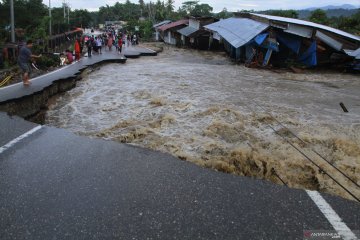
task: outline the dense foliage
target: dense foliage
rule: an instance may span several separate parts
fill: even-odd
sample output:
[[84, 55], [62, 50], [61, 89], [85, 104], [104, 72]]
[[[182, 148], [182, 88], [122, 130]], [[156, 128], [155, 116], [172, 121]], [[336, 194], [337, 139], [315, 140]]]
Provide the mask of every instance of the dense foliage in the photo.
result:
[[[46, 39], [49, 34], [49, 27], [50, 19], [48, 6], [44, 5], [42, 0], [14, 0], [14, 12], [15, 18], [16, 38], [18, 40], [23, 40], [27, 38], [38, 39]], [[67, 15], [67, 7], [65, 13], [66, 17], [64, 19], [64, 8], [52, 8], [52, 19], [51, 17], [52, 25], [52, 34], [58, 34], [63, 33], [76, 27], [89, 27], [95, 23], [93, 16], [86, 10], [71, 10], [69, 18]], [[10, 39], [10, 0], [2, 0], [0, 3], [0, 42], [9, 41]]]
[[[213, 9], [210, 5], [202, 3], [198, 0], [186, 1], [177, 9], [175, 9], [174, 0], [158, 0], [145, 3], [144, 0], [139, 0], [137, 4], [127, 0], [123, 3], [117, 2], [112, 6], [107, 5], [100, 7], [99, 11], [95, 12], [89, 12], [86, 10], [71, 10], [68, 17], [65, 4], [65, 15], [63, 7], [57, 8], [52, 8], [52, 34], [59, 34], [71, 30], [76, 27], [95, 27], [107, 21], [116, 21], [120, 20], [129, 22], [127, 27], [131, 30], [136, 26], [140, 26], [140, 33], [145, 37], [150, 37], [152, 24], [166, 19], [173, 20], [177, 20], [189, 16], [213, 16], [219, 18], [227, 18], [234, 15], [225, 8], [217, 14], [213, 13]], [[17, 31], [17, 39], [27, 38], [44, 39], [48, 37], [50, 20], [48, 6], [43, 4], [43, 0], [14, 0], [15, 18], [15, 24]], [[318, 9], [310, 13], [307, 20], [331, 26], [349, 32], [356, 34], [360, 34], [360, 9], [354, 14], [350, 16], [336, 16], [331, 9], [333, 15], [329, 16], [325, 11]], [[0, 0], [0, 42], [9, 41], [10, 11], [10, 0]], [[262, 13], [280, 16], [295, 18], [299, 18], [301, 11], [289, 10], [270, 10]]]

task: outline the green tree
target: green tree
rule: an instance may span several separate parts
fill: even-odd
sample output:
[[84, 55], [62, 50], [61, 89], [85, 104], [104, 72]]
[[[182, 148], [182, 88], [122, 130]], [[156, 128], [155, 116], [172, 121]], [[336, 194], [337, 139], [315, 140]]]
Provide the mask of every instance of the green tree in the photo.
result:
[[141, 9], [144, 9], [145, 8], [145, 4], [144, 0], [139, 0], [139, 4]]
[[167, 18], [171, 18], [173, 14], [174, 10], [174, 5], [175, 1], [173, 0], [167, 0], [165, 7], [166, 7], [166, 12]]
[[190, 15], [193, 10], [195, 9], [196, 5], [198, 5], [199, 1], [197, 0], [195, 1], [187, 1], [182, 3], [182, 5], [181, 10], [185, 12], [189, 15]]
[[196, 4], [194, 8], [190, 13], [192, 16], [211, 16], [212, 14], [213, 9], [210, 5], [206, 4]]
[[69, 26], [65, 20], [64, 22], [64, 11], [62, 7], [58, 7], [60, 8], [52, 8], [52, 24], [53, 34], [59, 34], [68, 31], [69, 27]]
[[150, 40], [152, 38], [153, 32], [153, 25], [152, 21], [146, 20], [148, 21], [143, 21], [139, 22], [138, 26], [140, 27], [139, 34], [140, 32], [140, 37], [144, 40]]
[[98, 16], [99, 14], [98, 20], [103, 23], [106, 21], [115, 21], [116, 19], [115, 15], [113, 11], [113, 7], [111, 7], [108, 5], [107, 5], [99, 8], [99, 11]]
[[118, 2], [117, 1], [113, 7], [111, 7], [111, 11], [113, 15], [113, 20], [118, 20], [125, 19], [125, 18], [129, 16], [127, 16], [129, 12], [128, 9], [126, 12], [125, 5], [123, 4], [121, 4]]
[[146, 12], [149, 20], [153, 21], [151, 22], [156, 22], [155, 17], [156, 12], [156, 8], [155, 4], [151, 1], [150, 2], [146, 4]]
[[223, 10], [217, 14], [216, 15], [217, 18], [221, 19], [225, 19], [235, 16], [233, 15], [235, 14], [228, 12], [227, 8], [223, 8]]
[[[16, 34], [16, 41], [23, 40], [32, 37], [32, 35], [39, 35], [40, 30], [39, 28], [42, 22], [42, 20], [47, 14], [47, 8], [42, 2], [42, 0], [15, 0], [14, 3], [15, 25], [15, 29], [23, 29], [25, 35]], [[1, 41], [10, 41], [10, 0], [3, 0], [0, 4], [0, 29], [8, 29], [1, 34], [3, 39]], [[48, 29], [48, 25], [46, 29], [41, 29], [45, 31]]]
[[164, 2], [162, 2], [159, 0], [157, 0], [156, 5], [156, 12], [155, 17], [156, 21], [163, 21], [165, 19], [166, 15], [166, 10]]
[[331, 26], [353, 34], [360, 35], [360, 10], [357, 10], [359, 11], [355, 14], [349, 17], [339, 16], [341, 17], [334, 17], [330, 19], [330, 24]]
[[297, 19], [299, 16], [297, 11], [295, 10], [270, 10], [265, 12], [267, 13], [267, 14], [275, 16], [285, 17], [289, 18], [293, 18]]
[[145, 11], [146, 13], [145, 8], [146, 6], [144, 0], [139, 0], [139, 4], [141, 12], [141, 15], [143, 18]]
[[[42, 2], [42, 0], [18, 0], [14, 2], [15, 26], [15, 28], [22, 28], [27, 30], [30, 32], [34, 31], [37, 26], [39, 26], [43, 17], [47, 15], [47, 8]], [[10, 0], [3, 0], [1, 5], [0, 12], [0, 26], [4, 27], [10, 25]]]
[[187, 12], [184, 8], [180, 7], [179, 7], [176, 13], [173, 14], [175, 15], [173, 15], [176, 20], [177, 18], [177, 20], [185, 17], [189, 14]]
[[125, 4], [124, 5], [124, 19], [120, 19], [123, 20], [138, 20], [140, 18], [141, 14], [141, 12], [140, 5], [132, 3], [128, 0], [126, 0]]
[[327, 16], [325, 11], [320, 9], [315, 9], [311, 14], [309, 18], [309, 21], [321, 24], [327, 25], [329, 24], [329, 20]]
[[35, 45], [34, 47], [34, 51], [37, 52], [44, 52], [46, 47], [46, 45], [48, 38], [48, 33], [47, 31], [49, 26], [50, 18], [49, 16], [46, 16], [41, 19], [40, 25], [33, 30], [31, 35], [30, 38], [35, 40], [39, 40], [39, 45]]
[[91, 27], [93, 20], [90, 13], [86, 10], [82, 10], [82, 9], [80, 10], [75, 10], [70, 13], [70, 25], [73, 27], [87, 28]]

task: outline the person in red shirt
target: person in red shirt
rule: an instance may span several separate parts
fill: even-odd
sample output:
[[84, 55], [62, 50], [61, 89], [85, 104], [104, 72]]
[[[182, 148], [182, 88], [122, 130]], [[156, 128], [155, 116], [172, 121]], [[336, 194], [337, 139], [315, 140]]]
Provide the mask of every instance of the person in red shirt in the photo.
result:
[[71, 51], [67, 49], [66, 52], [66, 64], [71, 64], [72, 63], [74, 59], [73, 60], [73, 55]]

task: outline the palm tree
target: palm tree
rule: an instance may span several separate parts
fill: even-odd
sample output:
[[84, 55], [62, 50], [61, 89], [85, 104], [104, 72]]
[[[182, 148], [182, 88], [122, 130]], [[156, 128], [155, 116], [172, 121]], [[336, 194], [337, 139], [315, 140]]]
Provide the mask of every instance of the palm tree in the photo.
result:
[[174, 2], [176, 1], [172, 0], [167, 0], [166, 7], [167, 16], [170, 17], [172, 14], [174, 10]]

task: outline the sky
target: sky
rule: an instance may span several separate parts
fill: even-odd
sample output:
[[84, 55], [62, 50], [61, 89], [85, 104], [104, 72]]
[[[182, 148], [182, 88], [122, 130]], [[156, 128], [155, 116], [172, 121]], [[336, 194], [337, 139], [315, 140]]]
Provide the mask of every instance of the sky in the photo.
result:
[[[360, 0], [347, 0], [343, 1], [335, 0], [316, 0], [318, 1], [310, 0], [200, 0], [199, 4], [200, 3], [204, 3], [208, 4], [214, 8], [214, 12], [220, 12], [223, 8], [227, 8], [228, 11], [247, 10], [256, 10], [279, 9], [302, 9], [312, 7], [320, 7], [330, 5], [334, 5], [351, 4], [356, 6], [360, 6]], [[50, 1], [52, 7], [60, 7], [64, 1], [68, 3], [72, 9], [86, 9], [89, 11], [98, 11], [99, 7], [107, 5], [112, 6], [117, 2], [122, 3], [126, 0], [43, 0], [44, 4], [48, 6]], [[183, 0], [175, 0], [175, 4], [176, 9], [182, 5]], [[129, 0], [134, 3], [138, 3], [138, 0]], [[145, 0], [145, 2], [149, 2], [149, 0]], [[152, 0], [152, 2], [156, 2], [156, 0]]]

